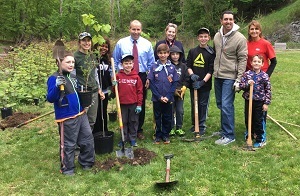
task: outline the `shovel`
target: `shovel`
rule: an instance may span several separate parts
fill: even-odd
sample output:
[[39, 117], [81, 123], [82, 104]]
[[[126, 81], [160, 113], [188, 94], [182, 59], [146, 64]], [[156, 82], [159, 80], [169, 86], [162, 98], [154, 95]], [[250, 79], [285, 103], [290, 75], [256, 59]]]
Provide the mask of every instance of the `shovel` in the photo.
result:
[[[62, 76], [61, 61], [59, 60], [64, 58], [65, 47], [64, 44], [61, 40], [57, 40], [55, 43], [53, 50], [53, 58], [55, 58], [56, 59], [59, 70], [59, 76]], [[68, 106], [68, 100], [65, 95], [65, 86], [63, 85], [61, 85], [59, 86], [60, 90], [59, 107], [63, 107]]]
[[157, 187], [162, 188], [168, 188], [173, 186], [177, 184], [178, 183], [177, 179], [176, 181], [170, 181], [170, 161], [172, 157], [173, 159], [173, 154], [165, 154], [164, 157], [166, 160], [167, 164], [166, 169], [166, 173], [165, 182], [157, 182], [156, 185]]
[[[125, 142], [123, 126], [121, 110], [119, 96], [118, 91], [118, 87], [119, 86], [115, 85], [115, 90], [117, 106], [118, 116], [120, 129], [122, 137], [121, 145], [121, 149], [117, 151], [116, 152], [116, 156], [119, 157], [124, 157], [124, 156], [130, 159], [132, 159], [134, 158], [134, 154], [132, 148], [125, 148]], [[114, 59], [112, 57], [111, 59], [111, 66], [112, 64], [113, 76], [115, 82], [116, 80], [116, 76], [114, 63]]]
[[249, 151], [256, 151], [253, 148], [252, 143], [253, 145], [251, 132], [252, 126], [252, 111], [253, 95], [253, 82], [250, 83], [249, 99], [248, 116], [248, 135], [246, 143], [246, 148], [245, 146], [244, 150]]

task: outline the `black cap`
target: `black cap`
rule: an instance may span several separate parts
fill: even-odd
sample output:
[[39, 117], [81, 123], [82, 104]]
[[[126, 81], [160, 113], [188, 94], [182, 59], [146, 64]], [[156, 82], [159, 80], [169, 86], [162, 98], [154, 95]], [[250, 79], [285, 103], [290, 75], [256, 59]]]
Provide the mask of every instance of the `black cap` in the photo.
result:
[[204, 33], [202, 32], [209, 34], [210, 36], [210, 32], [209, 29], [208, 29], [204, 27], [203, 27], [199, 29], [197, 33], [197, 35]]

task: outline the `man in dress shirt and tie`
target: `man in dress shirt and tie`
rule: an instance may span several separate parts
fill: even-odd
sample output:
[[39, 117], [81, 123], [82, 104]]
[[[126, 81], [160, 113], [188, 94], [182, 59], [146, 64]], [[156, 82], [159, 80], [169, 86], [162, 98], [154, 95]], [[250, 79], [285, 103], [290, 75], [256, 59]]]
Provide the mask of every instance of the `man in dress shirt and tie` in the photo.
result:
[[[117, 68], [121, 70], [121, 61], [122, 55], [127, 54], [132, 54], [133, 56], [137, 56], [134, 67], [141, 79], [144, 87], [143, 92], [143, 98], [142, 111], [139, 116], [139, 120], [138, 131], [137, 137], [140, 139], [144, 139], [143, 131], [142, 127], [144, 123], [145, 117], [145, 102], [147, 95], [147, 90], [149, 86], [149, 82], [147, 79], [147, 74], [150, 69], [151, 65], [155, 62], [153, 48], [151, 42], [144, 38], [140, 36], [142, 31], [142, 26], [141, 22], [137, 20], [130, 21], [130, 29], [129, 27], [130, 36], [120, 39], [117, 43], [114, 49], [113, 54], [114, 61]], [[134, 50], [134, 44], [136, 44], [136, 48]], [[135, 53], [137, 49], [137, 54]]]

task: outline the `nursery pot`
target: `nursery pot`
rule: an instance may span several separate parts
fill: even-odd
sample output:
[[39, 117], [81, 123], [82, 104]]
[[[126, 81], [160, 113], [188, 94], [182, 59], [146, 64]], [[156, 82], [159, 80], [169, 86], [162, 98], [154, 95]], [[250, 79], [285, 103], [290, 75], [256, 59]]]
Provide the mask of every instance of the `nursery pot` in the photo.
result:
[[117, 120], [117, 112], [115, 111], [110, 112], [108, 113], [109, 117], [109, 121], [114, 122]]
[[5, 108], [1, 108], [1, 113], [2, 119], [4, 119], [9, 116], [12, 116], [12, 107], [3, 107]]
[[34, 98], [33, 101], [34, 99], [34, 104], [37, 105], [39, 104], [39, 98]]
[[90, 106], [92, 102], [92, 98], [93, 92], [91, 91], [79, 91], [78, 94], [80, 101], [82, 107], [84, 108]]
[[105, 133], [105, 135], [104, 137], [102, 132], [100, 132], [94, 133], [94, 143], [95, 153], [98, 154], [102, 154], [109, 153], [113, 152], [113, 147], [114, 143], [113, 140], [114, 136], [114, 132], [110, 131], [109, 131]]

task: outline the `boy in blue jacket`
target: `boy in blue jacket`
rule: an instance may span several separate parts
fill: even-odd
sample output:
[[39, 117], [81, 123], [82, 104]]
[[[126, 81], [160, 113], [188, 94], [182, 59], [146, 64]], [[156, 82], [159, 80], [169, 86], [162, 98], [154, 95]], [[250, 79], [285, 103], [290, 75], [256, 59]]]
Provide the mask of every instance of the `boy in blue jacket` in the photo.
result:
[[[92, 168], [95, 159], [94, 150], [94, 142], [91, 128], [86, 113], [80, 104], [77, 92], [76, 91], [76, 78], [70, 74], [73, 71], [75, 62], [73, 54], [69, 52], [65, 52], [63, 58], [60, 59], [61, 63], [57, 61], [62, 73], [56, 72], [49, 77], [47, 83], [48, 88], [47, 91], [47, 99], [49, 102], [54, 104], [55, 116], [55, 120], [58, 124], [60, 137], [60, 155], [61, 167], [60, 172], [65, 175], [74, 175], [75, 167], [74, 161], [75, 157], [75, 149], [76, 143], [80, 148], [80, 153], [78, 157], [78, 161], [84, 170], [88, 170]], [[59, 86], [64, 85], [64, 99], [60, 100], [61, 91]]]
[[176, 86], [178, 80], [178, 76], [174, 65], [168, 59], [169, 53], [169, 47], [165, 44], [160, 44], [157, 48], [157, 54], [159, 58], [156, 63], [153, 64], [147, 77], [150, 82], [150, 88], [152, 92], [153, 110], [155, 119], [156, 127], [156, 134], [155, 143], [159, 144], [162, 139], [165, 144], [170, 144], [169, 134], [171, 130], [172, 120], [172, 104], [174, 101], [174, 94]]

